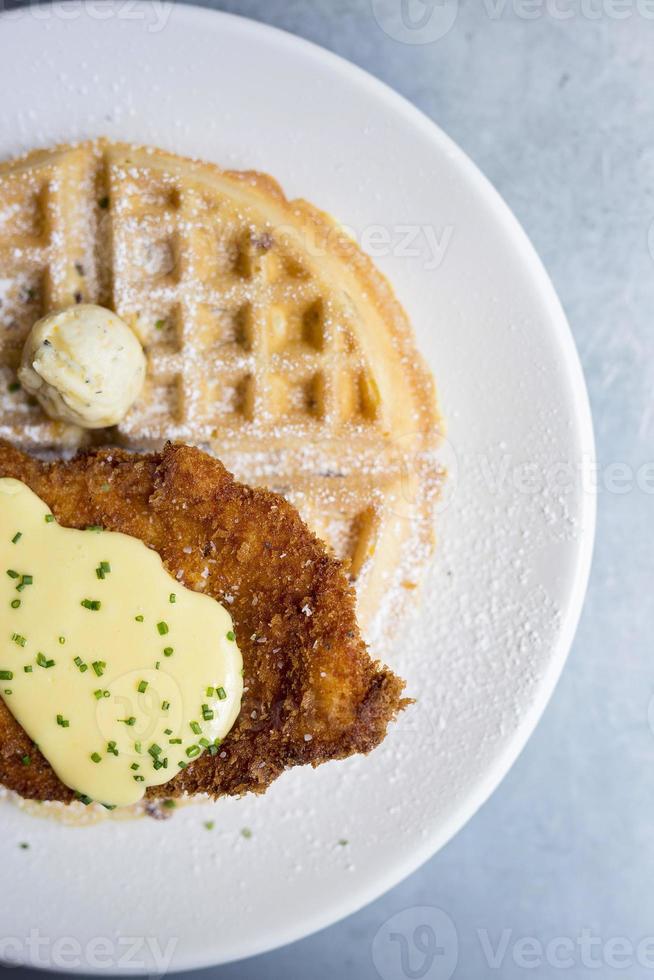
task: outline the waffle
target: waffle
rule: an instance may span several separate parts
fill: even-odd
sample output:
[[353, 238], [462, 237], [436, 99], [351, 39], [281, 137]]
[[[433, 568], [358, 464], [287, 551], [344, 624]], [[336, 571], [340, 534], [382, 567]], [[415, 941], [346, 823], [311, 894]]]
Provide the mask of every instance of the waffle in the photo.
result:
[[[296, 505], [308, 523], [346, 563], [357, 588], [361, 622], [371, 625], [385, 597], [412, 590], [432, 546], [433, 513], [441, 476], [435, 460], [439, 423], [432, 380], [417, 351], [409, 324], [390, 287], [350, 237], [330, 217], [303, 201], [288, 201], [272, 178], [252, 172], [235, 173], [159, 151], [103, 141], [40, 151], [0, 165], [0, 436], [29, 451], [59, 452], [97, 443], [141, 450], [159, 448], [167, 439], [192, 443], [216, 453], [240, 480], [280, 491]], [[38, 317], [78, 302], [94, 302], [112, 309], [136, 330], [148, 357], [148, 376], [142, 396], [120, 427], [93, 433], [49, 420], [16, 384], [16, 371], [27, 332]]]

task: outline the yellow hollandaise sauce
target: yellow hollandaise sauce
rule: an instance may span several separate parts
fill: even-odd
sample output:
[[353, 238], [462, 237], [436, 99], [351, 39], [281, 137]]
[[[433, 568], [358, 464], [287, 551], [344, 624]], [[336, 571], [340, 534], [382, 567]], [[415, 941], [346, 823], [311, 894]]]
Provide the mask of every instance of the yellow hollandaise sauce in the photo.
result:
[[64, 783], [85, 802], [95, 801], [111, 807], [129, 806], [141, 800], [148, 787], [163, 785], [206, 752], [218, 756], [220, 743], [238, 718], [243, 691], [242, 662], [229, 612], [213, 598], [186, 589], [166, 571], [158, 554], [136, 538], [95, 527], [81, 531], [60, 527], [46, 504], [21, 481], [0, 478], [0, 697]]

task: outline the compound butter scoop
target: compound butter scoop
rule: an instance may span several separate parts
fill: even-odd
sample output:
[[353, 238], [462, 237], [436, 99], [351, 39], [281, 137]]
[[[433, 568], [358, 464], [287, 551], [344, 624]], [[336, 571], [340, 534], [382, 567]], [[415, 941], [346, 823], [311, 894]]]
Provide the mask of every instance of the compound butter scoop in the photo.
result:
[[142, 390], [146, 371], [146, 358], [135, 333], [116, 314], [99, 306], [82, 304], [46, 316], [33, 326], [25, 343], [18, 377], [23, 388], [37, 399], [46, 413], [52, 418], [90, 429], [109, 427], [122, 421]]

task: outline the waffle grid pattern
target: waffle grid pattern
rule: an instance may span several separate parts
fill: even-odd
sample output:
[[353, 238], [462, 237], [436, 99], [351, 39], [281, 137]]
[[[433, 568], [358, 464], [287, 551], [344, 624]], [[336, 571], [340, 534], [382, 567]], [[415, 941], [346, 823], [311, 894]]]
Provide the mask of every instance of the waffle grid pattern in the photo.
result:
[[199, 433], [210, 441], [216, 428], [238, 430], [252, 422], [257, 429], [312, 427], [324, 433], [337, 432], [345, 423], [374, 424], [378, 410], [374, 385], [343, 326], [347, 315], [323, 295], [320, 287], [296, 257], [288, 254], [274, 233], [232, 210], [229, 200], [211, 200], [167, 176], [145, 198], [138, 191], [128, 165], [114, 165], [110, 172], [110, 196], [114, 228], [115, 307], [135, 328], [149, 351], [151, 386], [122, 431], [133, 440], [145, 435], [161, 440], [169, 433], [171, 415], [180, 436]]

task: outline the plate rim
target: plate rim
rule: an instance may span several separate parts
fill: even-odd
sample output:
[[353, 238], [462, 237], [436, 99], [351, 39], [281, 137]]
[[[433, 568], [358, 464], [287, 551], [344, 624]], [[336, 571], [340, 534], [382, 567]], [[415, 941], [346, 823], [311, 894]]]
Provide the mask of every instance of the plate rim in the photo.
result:
[[[303, 917], [301, 926], [292, 925], [281, 934], [277, 929], [274, 935], [260, 934], [255, 942], [237, 942], [227, 958], [217, 950], [209, 955], [205, 947], [198, 955], [187, 954], [174, 964], [174, 972], [184, 972], [226, 964], [257, 956], [308, 937], [347, 918], [391, 890], [439, 852], [468, 823], [493, 794], [518, 759], [537, 726], [556, 687], [573, 643], [583, 608], [590, 575], [596, 531], [597, 491], [583, 492], [579, 518], [579, 536], [573, 564], [572, 582], [560, 627], [534, 698], [505, 746], [498, 754], [493, 765], [436, 830], [430, 830], [408, 855], [393, 861], [386, 855], [385, 868], [341, 897], [340, 906], [330, 905]], [[516, 247], [548, 314], [548, 329], [552, 329], [570, 380], [571, 399], [581, 450], [592, 462], [596, 456], [592, 415], [585, 377], [569, 321], [543, 263], [517, 217], [484, 173], [446, 132], [412, 102], [376, 76], [329, 49], [282, 28], [242, 15], [193, 4], [164, 1], [158, 5], [171, 15], [213, 30], [221, 20], [254, 37], [265, 37], [285, 47], [298, 48], [357, 86], [364, 86], [429, 138], [438, 153], [445, 151], [466, 180], [477, 187], [494, 218]], [[15, 10], [0, 12], [0, 30], [7, 30], [18, 22]], [[90, 19], [77, 0], [65, 0], [58, 7], [81, 9], [79, 20]], [[145, 975], [145, 969], [122, 971], [134, 975]], [[135, 0], [132, 7], [146, 7], [146, 0]], [[49, 967], [50, 972], [80, 972]], [[31, 966], [27, 960], [8, 965]]]

